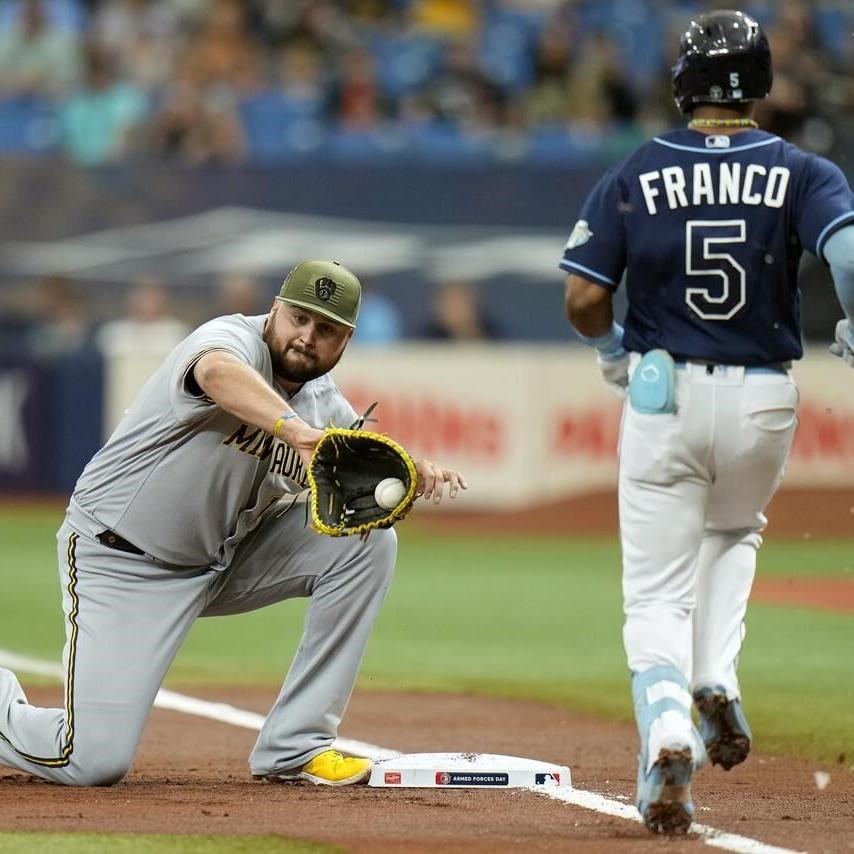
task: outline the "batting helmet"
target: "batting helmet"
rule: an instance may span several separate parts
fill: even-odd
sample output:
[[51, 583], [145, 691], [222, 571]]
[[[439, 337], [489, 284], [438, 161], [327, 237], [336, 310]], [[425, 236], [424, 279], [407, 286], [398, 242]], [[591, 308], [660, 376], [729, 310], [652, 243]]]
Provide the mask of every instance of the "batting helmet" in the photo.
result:
[[757, 21], [740, 11], [719, 10], [697, 16], [681, 36], [678, 60], [672, 70], [673, 90], [676, 104], [683, 113], [689, 113], [697, 104], [738, 104], [766, 98], [770, 91], [773, 77], [770, 48], [767, 38]]

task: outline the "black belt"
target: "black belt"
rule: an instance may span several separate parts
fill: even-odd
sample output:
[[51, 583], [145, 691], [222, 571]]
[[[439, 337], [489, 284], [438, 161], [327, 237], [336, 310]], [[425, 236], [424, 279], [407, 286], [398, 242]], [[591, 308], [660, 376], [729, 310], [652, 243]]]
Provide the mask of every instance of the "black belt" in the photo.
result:
[[141, 556], [145, 554], [143, 551], [111, 530], [106, 530], [97, 535], [97, 538], [100, 543], [110, 548], [124, 552]]

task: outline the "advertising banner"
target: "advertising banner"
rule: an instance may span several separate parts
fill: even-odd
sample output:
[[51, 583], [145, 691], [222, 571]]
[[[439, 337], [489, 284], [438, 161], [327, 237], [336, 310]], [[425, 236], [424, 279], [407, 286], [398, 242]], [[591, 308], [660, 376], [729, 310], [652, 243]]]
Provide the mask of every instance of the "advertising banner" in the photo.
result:
[[[350, 347], [333, 374], [339, 386], [359, 413], [378, 400], [371, 427], [389, 434], [415, 454], [463, 471], [471, 485], [465, 501], [451, 506], [460, 511], [519, 508], [566, 496], [615, 487], [616, 457], [622, 402], [608, 391], [599, 375], [592, 352], [578, 347], [422, 344], [387, 348]], [[800, 424], [786, 478], [785, 485], [854, 487], [854, 389], [842, 362], [829, 354], [811, 350], [794, 371], [800, 390]], [[108, 373], [107, 428], [114, 426], [133, 394], [156, 366], [156, 360], [124, 359], [112, 364]]]

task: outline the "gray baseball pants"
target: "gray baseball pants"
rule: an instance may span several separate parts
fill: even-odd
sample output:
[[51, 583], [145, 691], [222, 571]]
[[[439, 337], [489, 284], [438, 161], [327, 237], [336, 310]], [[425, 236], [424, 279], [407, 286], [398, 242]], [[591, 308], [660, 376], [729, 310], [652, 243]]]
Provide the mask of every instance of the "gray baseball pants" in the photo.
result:
[[227, 570], [177, 569], [151, 559], [111, 549], [65, 521], [57, 535], [60, 578], [66, 626], [63, 666], [66, 674], [64, 708], [52, 709], [31, 706], [12, 671], [0, 668], [0, 763], [56, 782], [74, 785], [109, 785], [121, 779], [129, 769], [157, 691], [186, 634], [197, 617], [242, 613], [294, 597], [310, 597], [302, 638], [283, 687], [265, 721], [249, 760], [252, 774], [268, 774], [300, 766], [331, 745], [349, 700], [373, 623], [390, 586], [398, 546], [393, 530], [374, 531], [367, 540], [323, 537], [306, 527], [299, 507], [279, 518], [271, 516], [242, 542]]

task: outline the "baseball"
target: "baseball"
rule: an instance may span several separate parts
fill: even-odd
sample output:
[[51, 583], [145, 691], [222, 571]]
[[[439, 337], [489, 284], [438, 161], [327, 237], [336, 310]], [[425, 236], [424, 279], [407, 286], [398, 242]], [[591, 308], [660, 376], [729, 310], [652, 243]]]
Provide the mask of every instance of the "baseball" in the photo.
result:
[[400, 479], [394, 478], [385, 478], [377, 484], [374, 494], [377, 504], [385, 510], [391, 510], [397, 505], [406, 493], [406, 486]]

